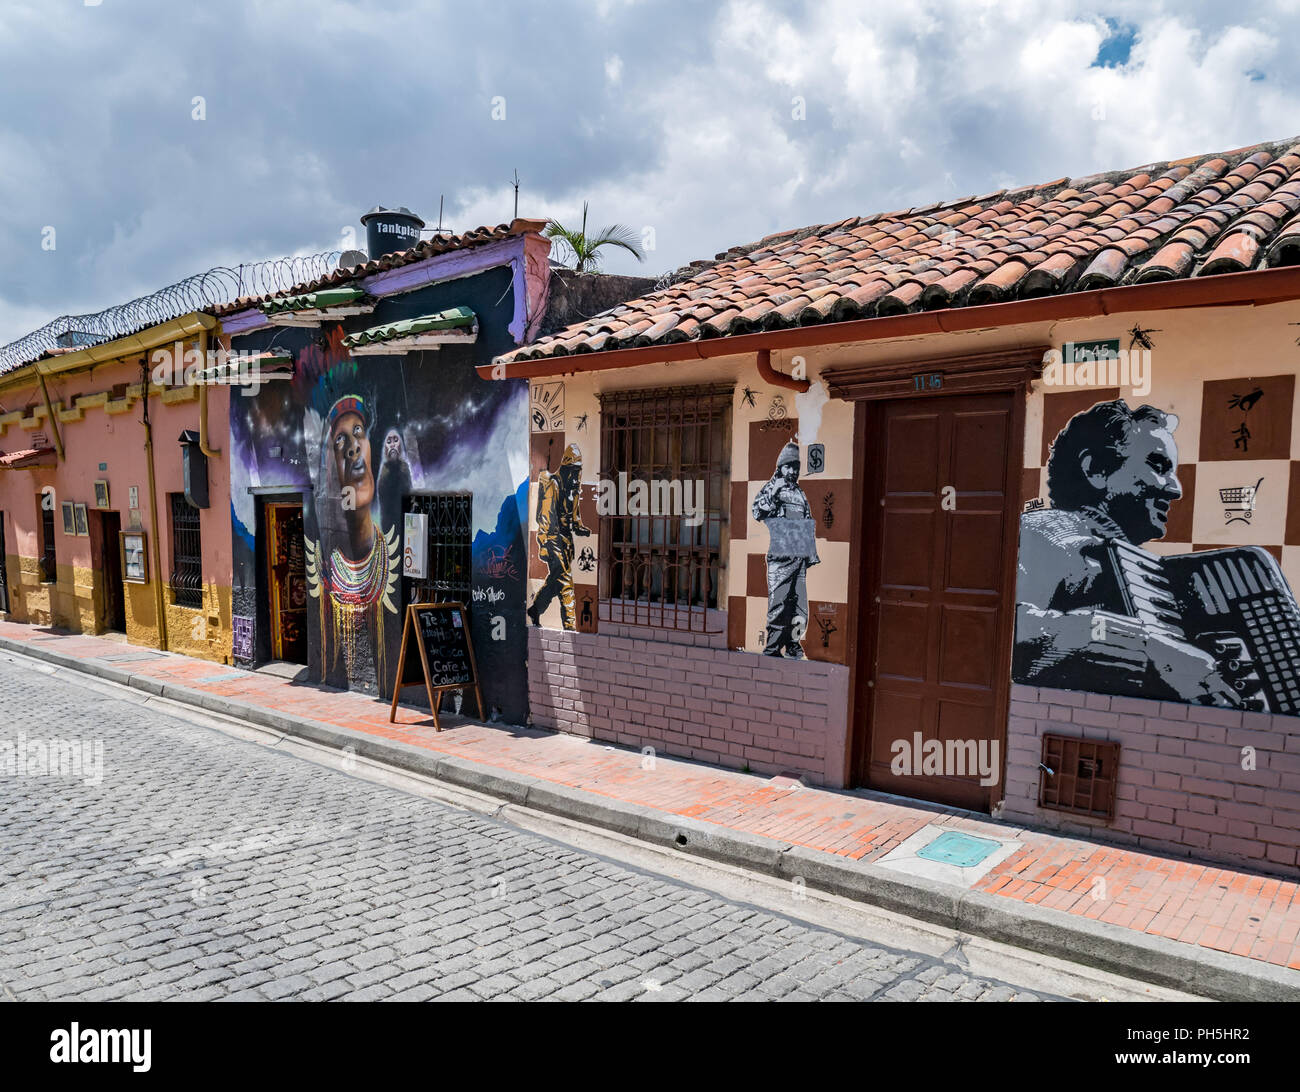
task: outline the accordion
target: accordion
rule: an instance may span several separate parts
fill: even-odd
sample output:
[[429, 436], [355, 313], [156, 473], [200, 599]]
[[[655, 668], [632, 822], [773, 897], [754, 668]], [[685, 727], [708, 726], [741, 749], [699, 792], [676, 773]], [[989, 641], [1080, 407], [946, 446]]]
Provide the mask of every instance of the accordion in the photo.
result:
[[1276, 559], [1261, 547], [1239, 547], [1160, 557], [1125, 542], [1109, 541], [1099, 548], [1103, 565], [1113, 583], [1107, 596], [1116, 612], [1139, 619], [1152, 630], [1204, 650], [1220, 663], [1221, 674], [1239, 693], [1243, 708], [1295, 715], [1300, 712], [1300, 610]]

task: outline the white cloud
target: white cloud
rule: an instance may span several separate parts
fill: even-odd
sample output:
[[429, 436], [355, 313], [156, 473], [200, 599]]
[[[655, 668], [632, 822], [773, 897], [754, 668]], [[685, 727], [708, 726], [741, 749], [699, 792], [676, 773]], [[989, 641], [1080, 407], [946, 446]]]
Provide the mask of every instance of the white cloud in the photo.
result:
[[[594, 222], [655, 229], [657, 248], [644, 266], [615, 253], [607, 269], [654, 274], [781, 229], [1287, 137], [1300, 127], [1300, 65], [1282, 44], [1300, 40], [1300, 3], [1196, 0], [1084, 0], [950, 3], [936, 0], [674, 3], [527, 6], [506, 24], [483, 5], [446, 9], [416, 0], [386, 8], [333, 0], [322, 18], [317, 0], [233, 1], [219, 11], [143, 0], [51, 22], [37, 5], [9, 5], [0, 39], [0, 95], [23, 106], [0, 118], [0, 247], [19, 258], [0, 268], [0, 342], [62, 312], [107, 306], [210, 266], [340, 246], [340, 230], [375, 203], [408, 205], [432, 221], [445, 194], [448, 221], [458, 230], [508, 220], [513, 211], [512, 171], [521, 175], [520, 214], [576, 220], [586, 199]], [[1092, 67], [1102, 43], [1120, 27], [1134, 34], [1126, 63]], [[58, 253], [36, 252], [44, 224], [59, 226]], [[189, 121], [189, 100], [206, 95], [209, 121]], [[492, 96], [507, 98], [507, 121], [490, 120]], [[791, 117], [794, 96], [807, 103], [804, 121]]]

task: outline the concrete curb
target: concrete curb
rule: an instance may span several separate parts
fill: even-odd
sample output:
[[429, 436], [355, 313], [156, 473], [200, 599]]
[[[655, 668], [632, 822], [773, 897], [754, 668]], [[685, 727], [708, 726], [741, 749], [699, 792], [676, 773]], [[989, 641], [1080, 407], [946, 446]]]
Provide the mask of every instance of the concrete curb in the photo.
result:
[[537, 810], [789, 881], [967, 933], [1217, 1000], [1300, 1001], [1300, 975], [1281, 967], [1175, 941], [993, 895], [944, 884], [836, 855], [667, 813], [396, 741], [379, 739], [357, 730], [334, 726], [140, 676], [110, 664], [82, 660], [36, 644], [0, 637], [2, 649], [343, 751], [497, 798], [506, 804]]

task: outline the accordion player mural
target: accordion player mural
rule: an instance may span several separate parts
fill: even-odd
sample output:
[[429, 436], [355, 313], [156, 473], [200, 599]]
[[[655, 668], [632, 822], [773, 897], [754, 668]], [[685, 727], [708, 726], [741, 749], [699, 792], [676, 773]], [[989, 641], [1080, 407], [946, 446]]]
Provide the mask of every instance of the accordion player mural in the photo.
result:
[[[1197, 466], [1186, 467], [1181, 480], [1177, 415], [1149, 405], [1131, 406], [1119, 398], [1096, 402], [1072, 415], [1050, 443], [1044, 480], [1050, 508], [1032, 500], [1021, 521], [1013, 677], [1024, 684], [1292, 715], [1300, 713], [1300, 613], [1277, 556], [1263, 545], [1210, 543], [1180, 552], [1163, 542], [1195, 538], [1190, 525], [1170, 534], [1180, 504], [1188, 504]], [[1251, 459], [1248, 422], [1219, 418], [1224, 410], [1243, 417], [1265, 392], [1258, 384], [1206, 382], [1201, 426], [1201, 464]], [[1246, 539], [1262, 479], [1217, 489], [1224, 539]], [[1291, 397], [1279, 397], [1276, 417], [1284, 414], [1287, 437], [1276, 454], [1288, 455]]]

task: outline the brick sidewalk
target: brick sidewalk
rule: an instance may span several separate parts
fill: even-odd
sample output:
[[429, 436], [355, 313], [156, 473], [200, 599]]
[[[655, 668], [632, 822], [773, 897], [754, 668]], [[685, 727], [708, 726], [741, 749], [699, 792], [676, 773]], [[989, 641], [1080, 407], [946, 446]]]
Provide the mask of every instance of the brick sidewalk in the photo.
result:
[[[137, 675], [451, 755], [625, 802], [863, 861], [876, 861], [928, 824], [992, 838], [1018, 838], [1020, 847], [975, 882], [972, 889], [1300, 971], [1300, 883], [1021, 829], [925, 805], [910, 805], [861, 793], [799, 788], [761, 777], [660, 757], [651, 770], [643, 769], [641, 755], [562, 734], [462, 722], [436, 734], [427, 714], [416, 708], [399, 706], [398, 724], [388, 724], [388, 704], [361, 695], [296, 684], [282, 678], [93, 637], [57, 634], [39, 627], [0, 622], [0, 637], [47, 646], [76, 659], [105, 661]], [[1098, 878], [1104, 878], [1104, 898], [1094, 898]]]

